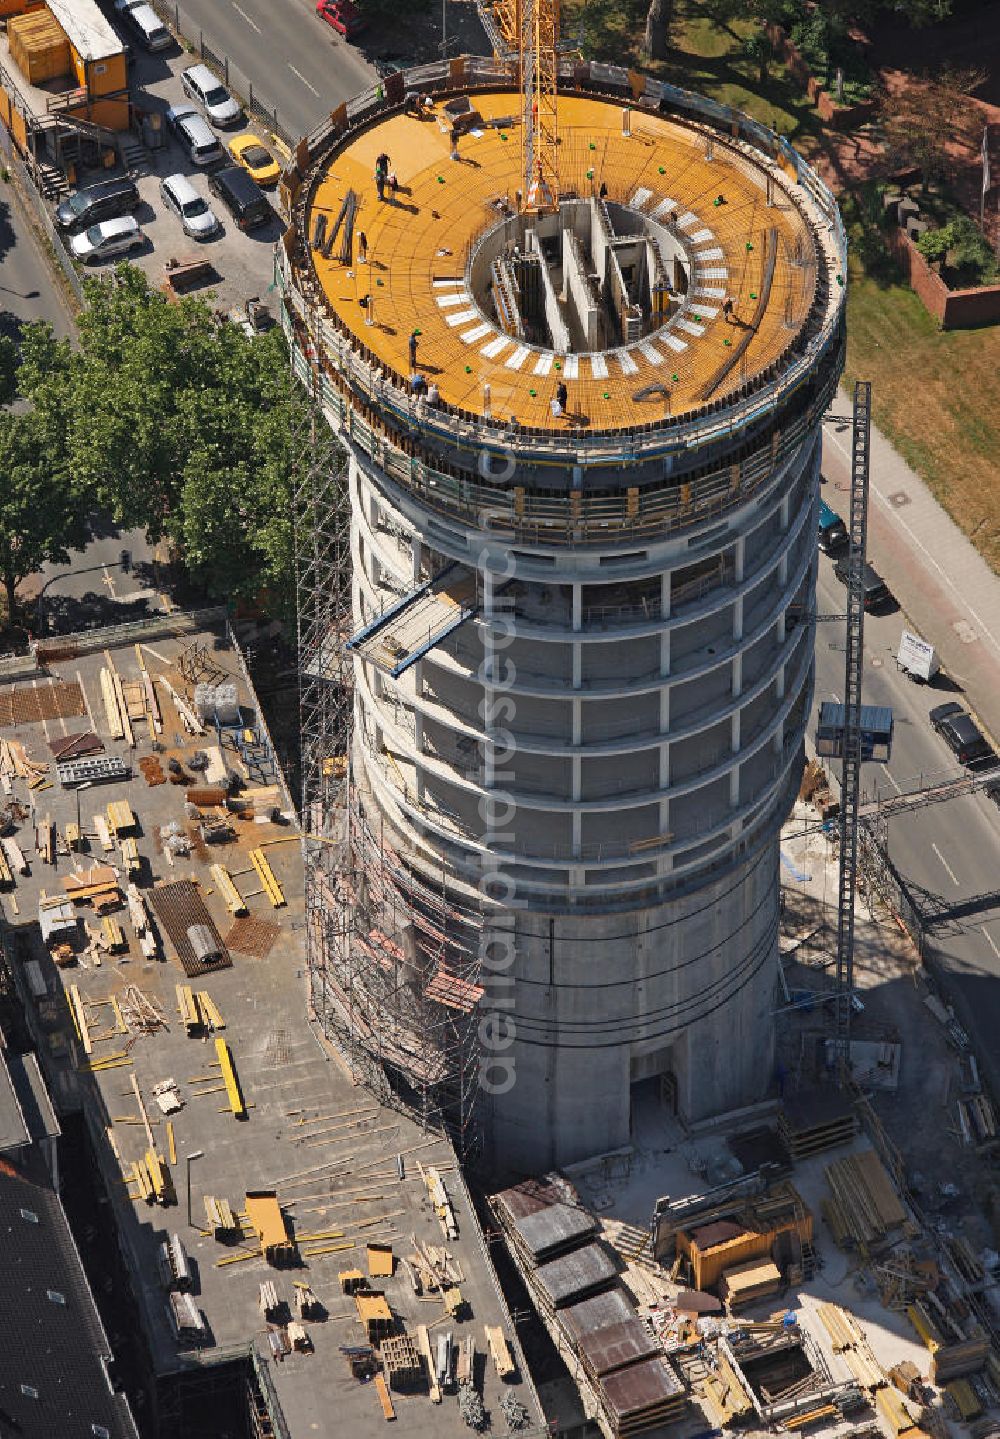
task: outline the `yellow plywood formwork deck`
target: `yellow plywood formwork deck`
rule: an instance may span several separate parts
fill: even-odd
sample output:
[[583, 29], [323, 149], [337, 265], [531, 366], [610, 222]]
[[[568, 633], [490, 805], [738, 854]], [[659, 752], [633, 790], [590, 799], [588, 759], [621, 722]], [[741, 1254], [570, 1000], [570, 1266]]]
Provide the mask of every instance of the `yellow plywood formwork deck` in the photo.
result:
[[[321, 285], [335, 314], [392, 373], [409, 376], [408, 339], [418, 329], [417, 368], [438, 385], [443, 402], [482, 414], [485, 383], [490, 385], [492, 415], [535, 427], [632, 428], [663, 419], [663, 403], [636, 397], [646, 385], [666, 386], [674, 415], [723, 396], [776, 361], [792, 342], [812, 303], [815, 284], [812, 245], [804, 219], [777, 183], [769, 207], [763, 166], [717, 137], [709, 160], [704, 133], [662, 115], [632, 111], [630, 137], [622, 134], [622, 106], [591, 96], [563, 94], [559, 102], [561, 194], [587, 198], [606, 185], [608, 201], [629, 205], [661, 223], [670, 218], [693, 261], [696, 310], [670, 320], [668, 329], [599, 356], [559, 356], [502, 336], [496, 324], [478, 309], [464, 282], [469, 245], [501, 219], [495, 201], [514, 202], [519, 182], [520, 143], [517, 128], [489, 128], [461, 138], [458, 161], [450, 158], [449, 130], [437, 111], [431, 123], [397, 113], [334, 152], [307, 212], [310, 244], [319, 214], [332, 226], [349, 188], [360, 198], [353, 231], [367, 237], [369, 264], [340, 264], [338, 239], [330, 259], [311, 251]], [[472, 96], [485, 121], [518, 113], [518, 96], [505, 92]], [[400, 184], [397, 195], [379, 202], [372, 175], [379, 152], [386, 152]], [[549, 403], [560, 378], [569, 386], [569, 418], [553, 420]], [[720, 369], [750, 339], [729, 376], [710, 389]], [[722, 313], [726, 296], [734, 301], [733, 324]]]

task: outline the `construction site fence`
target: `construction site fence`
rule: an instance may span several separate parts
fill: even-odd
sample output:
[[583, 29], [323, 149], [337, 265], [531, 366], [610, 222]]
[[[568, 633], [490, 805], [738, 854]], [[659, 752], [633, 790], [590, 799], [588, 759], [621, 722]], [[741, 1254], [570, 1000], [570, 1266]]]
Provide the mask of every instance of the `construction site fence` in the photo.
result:
[[[54, 225], [50, 214], [40, 192], [33, 153], [28, 149], [21, 153], [6, 125], [0, 124], [0, 151], [22, 204], [30, 208], [32, 216], [43, 233], [53, 258], [57, 264], [78, 306], [84, 306], [84, 294], [82, 281]], [[6, 74], [0, 66], [0, 83], [13, 100], [12, 87]]]
[[163, 636], [180, 636], [214, 629], [224, 623], [228, 624], [227, 611], [223, 605], [195, 610], [158, 615], [143, 619], [33, 641], [31, 648], [37, 669], [45, 666], [47, 653], [69, 657], [151, 640]]
[[152, 7], [180, 41], [196, 49], [201, 60], [216, 72], [226, 85], [242, 102], [246, 110], [263, 124], [288, 147], [294, 143], [294, 137], [281, 121], [277, 107], [269, 104], [259, 93], [255, 95], [252, 80], [221, 51], [217, 51], [206, 44], [201, 26], [176, 3], [171, 3], [167, 0], [150, 0]]

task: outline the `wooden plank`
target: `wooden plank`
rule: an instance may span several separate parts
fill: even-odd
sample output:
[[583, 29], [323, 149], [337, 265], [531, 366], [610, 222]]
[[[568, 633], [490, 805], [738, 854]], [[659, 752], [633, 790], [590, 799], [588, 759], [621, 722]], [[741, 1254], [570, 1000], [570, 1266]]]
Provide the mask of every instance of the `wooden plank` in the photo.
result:
[[427, 1326], [421, 1325], [416, 1329], [417, 1344], [426, 1364], [429, 1384], [429, 1395], [433, 1403], [438, 1404], [442, 1403], [442, 1392], [436, 1380], [436, 1368], [431, 1351]]
[[216, 1050], [231, 1111], [240, 1120], [248, 1117], [246, 1104], [239, 1081], [230, 1049], [226, 1041], [218, 1037], [215, 1042]]
[[138, 1082], [134, 1073], [130, 1077], [132, 1089], [136, 1098], [144, 1127], [148, 1146], [151, 1151], [155, 1148], [153, 1136], [146, 1109], [142, 1097]]
[[115, 847], [106, 819], [101, 815], [94, 815], [92, 822], [104, 852], [109, 853], [114, 851]]
[[171, 1165], [176, 1165], [177, 1161], [175, 1138], [173, 1123], [167, 1120], [166, 1129], [168, 1147], [169, 1161]]
[[90, 1056], [93, 1052], [93, 1046], [90, 1034], [84, 1005], [76, 984], [70, 984], [69, 989], [71, 1003], [74, 1008], [78, 1031], [86, 1056]]
[[259, 849], [250, 849], [248, 856], [261, 881], [265, 891], [273, 907], [283, 907], [286, 902], [282, 890], [275, 877], [268, 860]]
[[234, 916], [246, 915], [249, 911], [246, 903], [226, 867], [220, 863], [215, 863], [210, 866], [210, 872], [221, 897], [227, 908]]
[[384, 1417], [388, 1421], [395, 1420], [396, 1416], [390, 1395], [384, 1378], [381, 1374], [377, 1374], [374, 1379], [374, 1384], [380, 1400]]

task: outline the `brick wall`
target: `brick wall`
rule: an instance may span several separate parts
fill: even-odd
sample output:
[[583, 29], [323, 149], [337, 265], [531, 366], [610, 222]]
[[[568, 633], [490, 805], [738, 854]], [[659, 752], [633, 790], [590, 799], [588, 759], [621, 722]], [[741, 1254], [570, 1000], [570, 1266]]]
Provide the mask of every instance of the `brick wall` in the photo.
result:
[[769, 23], [765, 28], [767, 36], [773, 48], [782, 59], [790, 75], [799, 83], [816, 106], [821, 119], [837, 131], [844, 131], [871, 118], [874, 108], [872, 102], [863, 102], [853, 105], [841, 105], [824, 89], [812, 74], [805, 59], [779, 24]]
[[894, 229], [889, 238], [890, 247], [901, 266], [905, 277], [928, 311], [938, 322], [942, 329], [968, 328], [1000, 322], [1000, 285], [950, 291], [940, 276], [928, 263], [903, 231]]

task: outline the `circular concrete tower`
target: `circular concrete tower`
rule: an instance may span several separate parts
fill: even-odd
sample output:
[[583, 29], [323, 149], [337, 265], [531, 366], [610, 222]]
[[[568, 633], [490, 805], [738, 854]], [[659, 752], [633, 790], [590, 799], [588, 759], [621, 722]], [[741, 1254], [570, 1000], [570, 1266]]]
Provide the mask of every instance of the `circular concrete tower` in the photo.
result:
[[[739, 114], [608, 66], [570, 66], [559, 84], [558, 194], [528, 209], [519, 179], [518, 97], [498, 62], [465, 60], [393, 82], [345, 109], [300, 147], [289, 182], [295, 218], [278, 255], [294, 359], [349, 453], [354, 677], [350, 854], [322, 890], [322, 905], [346, 902], [354, 917], [321, 969], [341, 1035], [372, 1056], [404, 1099], [440, 1089], [439, 1109], [471, 1105], [494, 1163], [533, 1171], [627, 1144], [633, 1087], [654, 1079], [665, 1099], [691, 1120], [757, 1100], [771, 1081], [779, 890], [777, 835], [798, 787], [813, 675], [811, 626], [799, 620], [813, 608], [821, 421], [843, 366], [844, 232], [831, 194], [786, 144]], [[380, 198], [373, 177], [384, 155], [397, 184]], [[431, 95], [426, 113], [413, 114], [412, 89]]]

